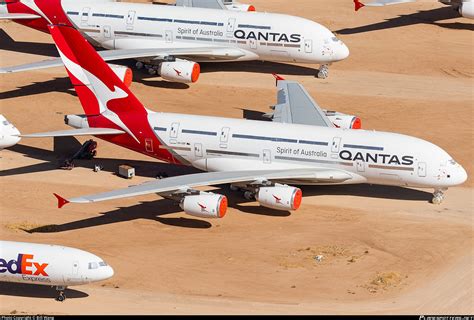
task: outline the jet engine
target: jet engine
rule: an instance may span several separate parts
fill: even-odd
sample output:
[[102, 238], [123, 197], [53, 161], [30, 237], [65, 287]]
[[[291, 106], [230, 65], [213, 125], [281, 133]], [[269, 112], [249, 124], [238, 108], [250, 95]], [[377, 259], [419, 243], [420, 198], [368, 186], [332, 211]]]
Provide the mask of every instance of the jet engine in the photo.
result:
[[166, 80], [174, 82], [187, 83], [194, 83], [198, 80], [200, 73], [200, 67], [198, 63], [180, 59], [175, 59], [177, 60], [168, 62], [169, 61], [162, 62], [160, 66], [158, 71], [162, 78]]
[[133, 73], [131, 69], [125, 66], [118, 65], [112, 64], [108, 64], [109, 66], [124, 84], [129, 88], [131, 84], [133, 79]]
[[463, 1], [460, 5], [458, 10], [459, 10], [460, 15], [466, 18], [473, 19], [474, 19], [474, 2], [470, 1], [469, 2]]
[[358, 117], [341, 113], [333, 111], [325, 111], [326, 115], [329, 119], [337, 128], [350, 129], [361, 129], [361, 121]]
[[180, 206], [184, 211], [186, 213], [193, 216], [204, 218], [222, 218], [225, 216], [227, 209], [227, 204], [228, 204], [226, 196], [221, 195], [217, 194], [207, 193], [203, 193], [198, 195], [189, 195], [184, 197], [180, 204]]
[[296, 210], [300, 207], [302, 199], [302, 193], [301, 189], [294, 187], [283, 185], [276, 185], [278, 186], [264, 187], [260, 187], [256, 195], [257, 200], [262, 206], [278, 210]]
[[223, 2], [225, 6], [228, 10], [239, 11], [256, 11], [255, 7], [253, 5], [243, 4], [238, 2], [230, 1], [223, 1]]

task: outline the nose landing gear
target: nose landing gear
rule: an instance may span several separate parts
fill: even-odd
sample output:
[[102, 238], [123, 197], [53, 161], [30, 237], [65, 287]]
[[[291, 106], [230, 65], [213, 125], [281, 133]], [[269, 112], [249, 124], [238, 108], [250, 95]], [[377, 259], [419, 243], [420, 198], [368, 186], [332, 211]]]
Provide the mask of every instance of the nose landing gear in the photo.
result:
[[440, 205], [444, 200], [445, 196], [444, 192], [448, 189], [436, 189], [433, 194], [432, 203], [436, 205]]
[[327, 64], [323, 64], [325, 65], [321, 65], [317, 74], [317, 78], [322, 79], [326, 79], [328, 77], [329, 73], [329, 65]]
[[66, 289], [66, 287], [64, 286], [56, 286], [56, 289], [59, 293], [57, 299], [56, 297], [56, 301], [62, 302], [66, 300], [66, 296], [64, 292]]

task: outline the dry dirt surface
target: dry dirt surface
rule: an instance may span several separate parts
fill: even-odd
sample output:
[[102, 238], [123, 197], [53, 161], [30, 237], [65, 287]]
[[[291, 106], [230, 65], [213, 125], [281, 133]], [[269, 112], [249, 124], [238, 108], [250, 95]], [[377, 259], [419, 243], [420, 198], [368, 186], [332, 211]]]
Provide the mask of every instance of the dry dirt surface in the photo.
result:
[[[277, 72], [292, 80], [299, 80], [322, 106], [362, 117], [364, 128], [409, 134], [434, 142], [446, 150], [467, 169], [470, 178], [464, 185], [448, 190], [445, 202], [437, 207], [429, 203], [432, 191], [378, 186], [305, 187], [303, 207], [294, 213], [272, 211], [245, 200], [225, 186], [219, 191], [229, 195], [230, 208], [225, 218], [219, 221], [198, 219], [185, 215], [175, 204], [152, 195], [89, 205], [70, 205], [58, 211], [52, 192], [58, 192], [68, 197], [104, 191], [150, 180], [160, 171], [172, 175], [186, 173], [194, 170], [161, 163], [99, 140], [98, 158], [93, 161], [80, 161], [73, 171], [57, 170], [62, 148], [75, 146], [75, 140], [58, 141], [54, 145], [51, 139], [23, 140], [18, 146], [0, 152], [0, 239], [66, 245], [89, 251], [103, 257], [115, 270], [115, 277], [103, 282], [70, 288], [65, 303], [54, 302], [55, 291], [49, 287], [0, 283], [0, 314], [349, 314], [474, 314], [473, 281], [474, 258], [473, 235], [473, 24], [433, 0], [377, 9], [366, 8], [355, 14], [350, 0], [309, 1], [256, 0], [252, 3], [261, 11], [289, 13], [318, 21], [337, 33], [352, 51], [348, 60], [332, 65], [328, 80], [314, 79], [315, 67], [266, 63], [215, 64], [202, 66], [203, 72], [198, 83], [191, 86], [170, 83], [136, 72], [132, 90], [151, 110], [241, 118], [244, 110], [264, 112], [277, 100], [271, 72]], [[83, 112], [62, 67], [26, 73], [0, 75], [0, 111], [24, 133], [64, 129], [63, 116]], [[0, 22], [0, 66], [36, 61], [57, 54], [49, 36], [10, 22]], [[112, 174], [123, 163], [135, 165], [138, 176], [130, 182]], [[91, 171], [96, 162], [105, 169], [97, 174]]]

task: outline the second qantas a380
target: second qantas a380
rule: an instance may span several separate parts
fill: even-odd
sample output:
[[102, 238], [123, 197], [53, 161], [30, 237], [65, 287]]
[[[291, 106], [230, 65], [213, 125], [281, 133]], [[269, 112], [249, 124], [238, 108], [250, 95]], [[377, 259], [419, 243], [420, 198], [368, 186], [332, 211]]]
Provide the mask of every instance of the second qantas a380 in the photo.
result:
[[[324, 26], [307, 19], [283, 14], [235, 11], [227, 8], [247, 6], [240, 4], [224, 4], [230, 1], [208, 0], [178, 1], [183, 5], [201, 5], [209, 8], [118, 2], [107, 0], [8, 0], [0, 3], [0, 19], [9, 19], [35, 29], [47, 32], [47, 26], [51, 21], [49, 16], [51, 12], [60, 13], [57, 17], [59, 23], [76, 27], [93, 45], [110, 50], [99, 53], [106, 61], [133, 58], [139, 60], [138, 67], [146, 66], [151, 74], [158, 73], [163, 78], [170, 81], [190, 83], [198, 80], [200, 68], [197, 62], [225, 62], [259, 60], [279, 62], [289, 62], [321, 64], [317, 77], [324, 78], [328, 77], [328, 65], [349, 57], [349, 51], [345, 44]], [[0, 69], [4, 73], [39, 69], [61, 65], [61, 59], [54, 59], [31, 64]]]
[[178, 202], [186, 213], [199, 217], [216, 218], [225, 216], [228, 201], [224, 195], [196, 190], [195, 187], [230, 183], [233, 187], [244, 191], [246, 197], [255, 199], [263, 206], [279, 210], [296, 210], [302, 202], [302, 190], [291, 185], [328, 185], [365, 183], [435, 189], [433, 202], [440, 203], [443, 198], [443, 193], [448, 187], [462, 184], [467, 178], [466, 171], [446, 152], [432, 143], [413, 137], [393, 133], [337, 128], [298, 83], [278, 78], [278, 102], [271, 117], [273, 121], [269, 122], [168, 113], [154, 112], [144, 107], [77, 30], [69, 26], [51, 25], [49, 29], [86, 115], [66, 116], [67, 123], [78, 129], [32, 136], [41, 137], [58, 135], [91, 134], [110, 142], [167, 162], [191, 166], [209, 172], [166, 178], [119, 190], [67, 199], [57, 195], [59, 208], [68, 203], [88, 203], [155, 193]]

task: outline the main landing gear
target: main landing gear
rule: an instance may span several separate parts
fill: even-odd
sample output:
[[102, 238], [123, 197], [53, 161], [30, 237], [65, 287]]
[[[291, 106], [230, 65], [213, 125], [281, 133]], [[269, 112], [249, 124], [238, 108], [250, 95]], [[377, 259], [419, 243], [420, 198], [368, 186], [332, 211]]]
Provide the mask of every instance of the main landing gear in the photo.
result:
[[57, 299], [56, 297], [56, 301], [62, 302], [66, 300], [66, 296], [64, 292], [66, 290], [66, 286], [56, 286], [56, 289], [58, 292], [59, 293]]
[[317, 78], [322, 79], [326, 79], [328, 77], [329, 73], [329, 65], [327, 64], [323, 64], [325, 65], [321, 65], [317, 74]]
[[432, 203], [436, 205], [440, 205], [443, 201], [445, 197], [444, 192], [448, 189], [436, 189], [433, 194]]

